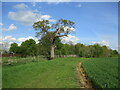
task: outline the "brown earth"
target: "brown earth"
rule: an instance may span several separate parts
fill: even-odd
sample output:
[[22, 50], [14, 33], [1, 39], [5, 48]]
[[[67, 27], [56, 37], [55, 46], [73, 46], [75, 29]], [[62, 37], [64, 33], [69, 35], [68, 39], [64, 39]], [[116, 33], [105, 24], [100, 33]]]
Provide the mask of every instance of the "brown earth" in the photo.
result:
[[87, 78], [83, 70], [82, 66], [82, 62], [80, 62], [77, 66], [77, 76], [79, 80], [80, 86], [80, 88], [89, 88], [89, 90], [94, 90], [94, 89], [91, 83]]

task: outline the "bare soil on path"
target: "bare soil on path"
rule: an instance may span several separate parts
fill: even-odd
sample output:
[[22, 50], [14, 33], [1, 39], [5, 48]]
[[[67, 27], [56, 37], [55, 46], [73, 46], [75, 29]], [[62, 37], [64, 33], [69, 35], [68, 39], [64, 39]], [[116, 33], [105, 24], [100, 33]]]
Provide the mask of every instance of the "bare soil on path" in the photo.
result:
[[91, 83], [87, 78], [83, 70], [82, 66], [82, 62], [80, 62], [77, 66], [77, 76], [79, 80], [80, 86], [80, 88], [89, 88], [89, 90], [94, 90], [94, 89]]

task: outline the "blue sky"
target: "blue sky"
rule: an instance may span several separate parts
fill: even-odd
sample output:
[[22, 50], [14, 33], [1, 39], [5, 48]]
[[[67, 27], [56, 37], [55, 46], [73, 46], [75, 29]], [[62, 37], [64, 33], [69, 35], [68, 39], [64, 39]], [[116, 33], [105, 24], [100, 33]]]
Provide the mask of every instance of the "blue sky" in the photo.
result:
[[12, 42], [16, 42], [20, 44], [23, 41], [30, 38], [34, 38], [36, 41], [35, 35], [35, 31], [32, 27], [32, 23], [37, 20], [41, 18], [50, 20], [52, 22], [50, 23], [55, 23], [56, 20], [61, 19], [61, 18], [70, 20], [74, 22], [75, 22], [75, 31], [70, 34], [70, 36], [66, 38], [64, 38], [64, 42], [72, 41], [75, 43], [79, 42], [87, 45], [98, 43], [102, 45], [106, 45], [113, 49], [117, 49], [118, 45], [118, 3], [116, 2], [72, 2], [56, 3], [58, 4], [52, 3], [45, 3], [41, 2], [35, 3], [29, 2], [23, 3], [25, 2], [3, 2], [2, 5], [2, 20], [1, 24], [2, 28], [3, 41], [11, 43]]

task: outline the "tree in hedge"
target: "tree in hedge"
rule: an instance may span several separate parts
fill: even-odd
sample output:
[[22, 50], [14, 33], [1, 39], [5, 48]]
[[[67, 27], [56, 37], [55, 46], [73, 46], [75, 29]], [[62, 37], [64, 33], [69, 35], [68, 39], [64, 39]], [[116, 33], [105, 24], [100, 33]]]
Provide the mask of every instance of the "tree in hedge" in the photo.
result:
[[118, 56], [119, 54], [117, 50], [111, 50], [111, 56], [114, 57]]
[[102, 47], [103, 52], [101, 56], [104, 57], [110, 57], [111, 55], [112, 50], [111, 50], [106, 46], [105, 45], [103, 46]]
[[63, 47], [61, 49], [61, 54], [64, 55], [69, 55], [70, 47], [70, 45], [68, 44], [63, 44]]
[[75, 46], [75, 54], [79, 56], [80, 57], [85, 57], [85, 45], [80, 43], [77, 43]]
[[16, 43], [12, 43], [10, 47], [9, 52], [12, 53], [17, 54], [18, 52], [18, 44]]
[[99, 57], [103, 54], [103, 50], [101, 46], [99, 44], [95, 44], [93, 45], [94, 49], [94, 55], [95, 57]]
[[45, 37], [48, 42], [47, 44], [49, 47], [49, 48], [50, 54], [49, 52], [50, 56], [50, 59], [54, 58], [54, 52], [56, 45], [55, 47], [55, 42], [57, 38], [61, 37], [65, 37], [69, 35], [67, 34], [71, 34], [70, 33], [74, 28], [74, 22], [73, 22], [69, 20], [59, 19], [61, 20], [58, 20], [55, 24], [51, 24], [50, 26], [50, 22], [48, 20], [44, 20], [36, 22], [33, 24], [33, 28], [39, 32], [36, 32], [36, 37], [41, 38]]
[[37, 45], [36, 43], [36, 53], [34, 53], [38, 56], [39, 55], [44, 55], [43, 52], [44, 51], [42, 46], [39, 42]]
[[35, 40], [31, 39], [30, 39], [28, 40], [27, 40], [23, 42], [22, 43], [20, 47], [20, 51], [19, 51], [23, 57], [24, 56], [30, 55], [35, 56], [36, 54], [36, 44]]

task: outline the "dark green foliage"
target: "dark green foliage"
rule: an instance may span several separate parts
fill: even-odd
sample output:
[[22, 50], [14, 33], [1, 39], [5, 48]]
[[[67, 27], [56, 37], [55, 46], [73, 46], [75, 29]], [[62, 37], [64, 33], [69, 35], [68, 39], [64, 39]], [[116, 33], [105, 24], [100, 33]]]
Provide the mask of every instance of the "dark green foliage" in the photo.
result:
[[18, 44], [16, 43], [12, 43], [10, 48], [9, 51], [11, 53], [18, 53]]
[[11, 44], [11, 46], [9, 51], [10, 53], [19, 54], [24, 57], [25, 56], [34, 56], [38, 53], [36, 53], [37, 47], [35, 40], [31, 39], [27, 40], [23, 42], [22, 43], [19, 47], [18, 44], [15, 43]]
[[61, 49], [58, 51], [62, 53], [59, 54], [55, 53], [58, 55], [78, 55], [80, 57], [88, 57], [86, 58], [95, 57], [111, 57], [118, 56], [119, 55], [117, 51], [115, 50], [109, 49], [109, 48], [105, 46], [101, 46], [98, 44], [93, 45], [89, 45], [87, 46], [83, 44], [78, 43], [74, 45], [70, 44], [63, 44]]
[[31, 39], [28, 40], [27, 39], [24, 43], [23, 41], [20, 47], [20, 48], [22, 51], [22, 55], [23, 55], [27, 56], [25, 55], [35, 56], [36, 48], [36, 44], [35, 40]]
[[[57, 37], [54, 43], [55, 47], [55, 55], [60, 55], [58, 56], [65, 55], [76, 55], [80, 57], [85, 57], [89, 58], [94, 57], [115, 57], [119, 55], [119, 53], [115, 50], [110, 49], [106, 46], [100, 46], [99, 44], [91, 45], [86, 46], [86, 45], [78, 43], [74, 45], [72, 44], [63, 44], [61, 43], [61, 39]], [[50, 36], [45, 35], [39, 42], [37, 45], [36, 43], [33, 39], [27, 40], [20, 45], [22, 46], [19, 46], [15, 43], [11, 44], [10, 51], [12, 53], [19, 54], [23, 56], [35, 56], [42, 55], [47, 57], [48, 59], [50, 56], [50, 46], [51, 42], [48, 40], [46, 39]]]

